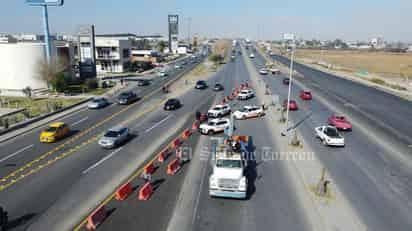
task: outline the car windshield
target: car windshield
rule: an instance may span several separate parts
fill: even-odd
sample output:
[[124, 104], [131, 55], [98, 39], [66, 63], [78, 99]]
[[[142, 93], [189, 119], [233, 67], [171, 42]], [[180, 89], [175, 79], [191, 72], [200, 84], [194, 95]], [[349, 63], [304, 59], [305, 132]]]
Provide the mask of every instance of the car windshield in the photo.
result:
[[115, 138], [113, 137], [117, 137], [121, 134], [117, 131], [114, 131], [110, 130], [106, 132], [104, 136], [106, 137]]
[[119, 96], [119, 98], [126, 98], [132, 95], [129, 93], [121, 93]]
[[345, 117], [341, 116], [337, 116], [336, 118], [335, 116], [336, 120], [342, 121], [345, 121]]
[[216, 167], [229, 168], [241, 168], [242, 164], [241, 166], [241, 162], [240, 160], [236, 160], [218, 159], [216, 163]]
[[46, 132], [54, 132], [59, 128], [55, 127], [49, 127], [44, 130]]
[[243, 108], [238, 111], [242, 112], [247, 112], [249, 110], [247, 108]]
[[337, 129], [329, 127], [328, 127], [325, 132], [329, 137], [335, 138], [339, 138], [340, 136], [338, 131], [337, 130]]
[[212, 121], [211, 121], [207, 123], [209, 124], [207, 125], [214, 126], [216, 123]]

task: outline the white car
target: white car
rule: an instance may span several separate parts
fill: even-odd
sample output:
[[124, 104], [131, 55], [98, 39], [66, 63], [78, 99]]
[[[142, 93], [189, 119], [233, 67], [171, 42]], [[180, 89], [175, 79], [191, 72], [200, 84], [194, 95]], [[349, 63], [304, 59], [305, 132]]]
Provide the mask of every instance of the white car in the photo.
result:
[[249, 56], [251, 58], [255, 58], [255, 56], [252, 52]]
[[173, 67], [176, 69], [180, 69], [183, 68], [179, 65], [177, 64]]
[[336, 127], [332, 126], [321, 126], [315, 128], [316, 136], [316, 137], [320, 139], [324, 145], [329, 146], [345, 146], [345, 142], [344, 139], [339, 133]]
[[259, 117], [264, 115], [264, 111], [263, 111], [262, 107], [256, 106], [244, 106], [243, 108], [234, 112], [234, 115], [235, 119], [246, 119], [250, 118]]
[[226, 118], [216, 118], [218, 119], [213, 119], [208, 122], [209, 123], [204, 123], [199, 126], [199, 130], [201, 134], [205, 134], [210, 135], [220, 132], [222, 132], [227, 128], [230, 126], [230, 120]]
[[260, 74], [263, 75], [267, 75], [268, 74], [268, 70], [265, 68], [261, 68], [259, 71]]
[[240, 100], [246, 100], [254, 97], [254, 91], [250, 89], [244, 89], [246, 90], [241, 90], [238, 95], [237, 98]]
[[208, 117], [214, 118], [221, 117], [225, 116], [226, 115], [230, 114], [231, 110], [230, 106], [227, 104], [218, 104], [220, 105], [216, 105], [207, 112]]

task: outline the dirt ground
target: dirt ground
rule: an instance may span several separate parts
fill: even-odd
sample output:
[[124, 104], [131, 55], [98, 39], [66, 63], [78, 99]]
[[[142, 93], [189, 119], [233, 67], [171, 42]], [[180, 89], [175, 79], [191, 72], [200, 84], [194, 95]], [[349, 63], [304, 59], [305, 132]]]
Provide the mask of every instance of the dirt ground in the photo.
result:
[[315, 62], [323, 62], [341, 67], [346, 70], [355, 72], [358, 71], [365, 71], [382, 75], [386, 77], [408, 75], [412, 78], [412, 53], [401, 53], [379, 52], [357, 51], [344, 51], [334, 50], [330, 51], [326, 50], [320, 50], [298, 49], [296, 53], [297, 59], [304, 59], [311, 60]]

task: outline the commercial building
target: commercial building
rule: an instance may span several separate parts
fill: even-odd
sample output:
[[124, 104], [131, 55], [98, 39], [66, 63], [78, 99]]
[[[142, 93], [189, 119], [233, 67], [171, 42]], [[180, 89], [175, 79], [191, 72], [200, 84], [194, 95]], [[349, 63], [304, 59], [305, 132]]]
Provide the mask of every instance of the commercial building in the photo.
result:
[[130, 58], [131, 54], [131, 49], [133, 46], [133, 42], [136, 35], [130, 34], [109, 34], [105, 35], [96, 35], [95, 41], [96, 57], [96, 67], [97, 73], [118, 73], [126, 71], [125, 67]]
[[[1, 95], [20, 96], [24, 96], [22, 89], [29, 87], [35, 92], [47, 89], [47, 84], [40, 75], [40, 65], [45, 62], [45, 44], [40, 41], [18, 41], [11, 39], [12, 40], [0, 42], [0, 61], [1, 65], [0, 72], [0, 87]], [[54, 41], [52, 48], [52, 56], [57, 58], [61, 64], [66, 65], [62, 68], [70, 74], [71, 74], [73, 65], [75, 65], [74, 56], [75, 51], [74, 44], [64, 41]]]
[[162, 61], [163, 58], [160, 53], [154, 50], [139, 50], [134, 48], [132, 49], [131, 50], [131, 60], [129, 61], [136, 62], [136, 61], [147, 62], [156, 63]]

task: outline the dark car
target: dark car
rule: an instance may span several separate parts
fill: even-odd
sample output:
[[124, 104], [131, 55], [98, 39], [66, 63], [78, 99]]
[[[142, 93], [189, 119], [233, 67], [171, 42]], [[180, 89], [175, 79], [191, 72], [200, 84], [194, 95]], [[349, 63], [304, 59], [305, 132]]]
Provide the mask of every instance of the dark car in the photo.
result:
[[137, 101], [139, 99], [136, 93], [129, 91], [128, 92], [124, 92], [119, 95], [117, 99], [118, 104], [125, 105], [132, 103], [135, 101]]
[[138, 79], [137, 85], [140, 86], [146, 86], [150, 85], [150, 81], [146, 79], [140, 79], [139, 81]]
[[218, 83], [216, 83], [213, 88], [214, 91], [220, 91], [224, 90], [224, 88], [222, 84]]
[[200, 80], [196, 82], [195, 89], [205, 89], [207, 88], [207, 84], [206, 81]]
[[284, 85], [289, 85], [290, 81], [289, 78], [284, 78], [282, 82], [283, 82]]
[[170, 99], [168, 99], [165, 104], [164, 106], [164, 110], [175, 110], [181, 107], [181, 104], [179, 100], [174, 98]]

